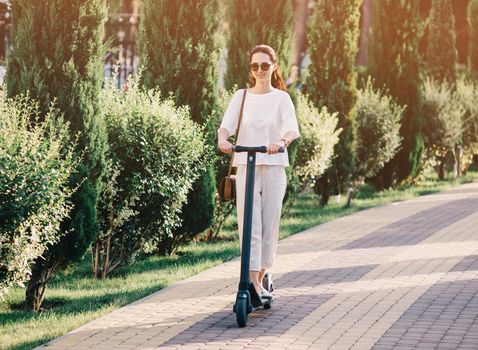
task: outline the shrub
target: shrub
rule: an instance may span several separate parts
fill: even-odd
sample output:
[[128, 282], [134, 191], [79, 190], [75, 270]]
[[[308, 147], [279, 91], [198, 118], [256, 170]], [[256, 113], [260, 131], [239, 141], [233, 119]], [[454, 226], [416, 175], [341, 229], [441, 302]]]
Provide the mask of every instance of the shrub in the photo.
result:
[[432, 152], [438, 160], [439, 164], [438, 174], [441, 180], [444, 178], [444, 170], [447, 153], [451, 152], [455, 152], [455, 146], [461, 144], [462, 140], [463, 126], [463, 119], [465, 112], [464, 106], [460, 102], [452, 85], [446, 81], [439, 83], [428, 77], [423, 80], [424, 100], [424, 104], [423, 108], [424, 114], [424, 120], [425, 142], [428, 152]]
[[477, 82], [461, 78], [457, 80], [456, 95], [457, 103], [465, 109], [463, 121], [464, 125], [463, 142], [464, 146], [472, 147], [478, 145], [478, 103], [477, 105], [478, 97], [478, 86]]
[[[233, 213], [235, 209], [235, 201], [223, 201], [219, 196], [216, 189], [214, 196], [214, 209], [212, 223], [210, 227], [205, 234], [204, 239], [209, 241], [217, 239], [223, 224], [229, 215]], [[218, 91], [217, 109], [216, 113], [211, 114], [207, 122], [207, 129], [217, 131], [222, 121], [222, 117], [234, 93], [238, 89], [235, 85], [231, 90], [221, 89]], [[216, 153], [213, 160], [216, 177], [216, 183], [219, 184], [222, 178], [227, 175], [230, 162], [230, 157], [220, 153]], [[215, 136], [213, 140], [217, 140]]]
[[0, 300], [4, 297], [8, 288], [16, 284], [21, 286], [28, 280], [31, 273], [30, 265], [61, 237], [60, 223], [66, 218], [72, 206], [68, 199], [73, 191], [68, 185], [68, 179], [78, 164], [73, 155], [73, 146], [65, 146], [68, 138], [68, 129], [58, 116], [51, 111], [40, 118], [39, 104], [26, 97], [19, 97], [5, 100], [3, 92], [0, 92], [0, 163]]
[[478, 85], [475, 81], [467, 80], [462, 77], [458, 79], [456, 89], [456, 95], [457, 103], [464, 108], [463, 123], [463, 133], [462, 138], [464, 150], [464, 157], [462, 167], [465, 171], [472, 162], [472, 158], [473, 154], [478, 154], [478, 103], [477, 105], [478, 97]]
[[162, 99], [159, 90], [140, 91], [137, 81], [132, 81], [127, 92], [116, 90], [113, 83], [101, 95], [102, 104], [105, 108], [105, 120], [108, 132], [110, 167], [109, 180], [102, 194], [100, 205], [100, 233], [93, 250], [96, 264], [97, 275], [107, 275], [113, 268], [132, 260], [136, 254], [152, 246], [159, 247], [162, 253], [172, 253], [184, 239], [175, 229], [180, 225], [180, 212], [194, 181], [205, 167], [208, 155], [202, 128], [192, 121], [187, 107], [176, 107], [172, 97]]
[[379, 89], [374, 89], [371, 78], [369, 77], [363, 89], [359, 89], [357, 93], [357, 102], [355, 108], [355, 117], [357, 125], [357, 143], [355, 151], [355, 161], [354, 178], [369, 178], [374, 175], [390, 160], [394, 157], [398, 150], [402, 139], [399, 132], [401, 119], [405, 108], [398, 105], [386, 92]]
[[[292, 170], [292, 181], [297, 180], [299, 184], [297, 192], [302, 191], [305, 187], [315, 185], [317, 180], [325, 171], [329, 167], [334, 155], [334, 146], [339, 142], [339, 135], [342, 129], [336, 129], [338, 121], [337, 112], [332, 114], [324, 107], [320, 110], [315, 107], [304, 95], [299, 95], [296, 112], [301, 135], [297, 150], [294, 167]], [[291, 197], [293, 202], [294, 193]]]

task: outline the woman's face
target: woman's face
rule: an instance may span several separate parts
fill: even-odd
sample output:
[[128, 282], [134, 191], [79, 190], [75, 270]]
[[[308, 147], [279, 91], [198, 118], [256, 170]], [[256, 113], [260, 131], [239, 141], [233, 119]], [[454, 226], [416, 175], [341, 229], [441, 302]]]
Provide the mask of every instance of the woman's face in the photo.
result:
[[[253, 76], [256, 80], [256, 82], [262, 81], [266, 82], [271, 80], [272, 75], [276, 68], [276, 65], [272, 63], [271, 59], [269, 55], [261, 52], [253, 53], [250, 64], [250, 70]], [[265, 70], [266, 67], [269, 66], [268, 70]]]

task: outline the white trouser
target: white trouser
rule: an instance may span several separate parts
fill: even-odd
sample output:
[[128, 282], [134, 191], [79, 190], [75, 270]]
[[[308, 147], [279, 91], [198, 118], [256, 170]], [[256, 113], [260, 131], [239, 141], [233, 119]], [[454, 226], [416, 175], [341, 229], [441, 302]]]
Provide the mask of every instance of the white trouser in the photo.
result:
[[[273, 264], [275, 257], [277, 248], [279, 233], [279, 228], [282, 204], [286, 188], [286, 176], [284, 167], [275, 165], [257, 165], [255, 171], [254, 198], [252, 231], [251, 244], [250, 267], [250, 271], [259, 271], [262, 269], [269, 269]], [[236, 198], [240, 245], [242, 250], [242, 237], [244, 213], [246, 170], [246, 166], [238, 166], [236, 177]]]

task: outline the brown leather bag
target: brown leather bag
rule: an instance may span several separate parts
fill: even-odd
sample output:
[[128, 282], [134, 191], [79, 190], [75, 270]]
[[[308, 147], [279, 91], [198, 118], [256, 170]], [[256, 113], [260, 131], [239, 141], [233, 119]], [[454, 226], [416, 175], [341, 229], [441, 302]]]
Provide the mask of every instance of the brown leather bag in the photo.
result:
[[[225, 201], [230, 201], [235, 199], [236, 194], [236, 190], [235, 179], [232, 175], [232, 167], [234, 156], [234, 152], [232, 154], [229, 166], [228, 174], [226, 177], [222, 178], [218, 189], [218, 193], [220, 198]], [[246, 96], [247, 89], [245, 89], [243, 95], [240, 110], [238, 125], [236, 131], [236, 140], [238, 139], [239, 131], [242, 119], [243, 113], [244, 104]]]

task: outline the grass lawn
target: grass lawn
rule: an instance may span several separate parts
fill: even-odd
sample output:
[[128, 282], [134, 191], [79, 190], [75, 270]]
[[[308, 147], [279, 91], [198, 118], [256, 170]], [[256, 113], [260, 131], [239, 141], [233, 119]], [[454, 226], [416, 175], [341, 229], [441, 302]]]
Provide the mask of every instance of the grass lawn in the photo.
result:
[[[103, 280], [96, 280], [91, 277], [91, 263], [88, 257], [76, 265], [54, 277], [48, 286], [45, 303], [45, 310], [40, 313], [25, 312], [22, 308], [24, 290], [20, 288], [11, 289], [4, 302], [0, 303], [0, 349], [30, 349], [68, 332], [91, 320], [161, 289], [175, 282], [186, 278], [235, 257], [240, 253], [235, 231], [236, 220], [231, 216], [226, 223], [219, 242], [213, 243], [196, 242], [182, 248], [174, 256], [166, 257], [148, 256], [131, 266], [118, 270], [113, 277]], [[439, 191], [461, 183], [478, 181], [478, 173], [474, 172], [458, 180], [439, 181], [435, 178], [425, 178], [415, 186], [375, 193], [368, 188], [364, 188], [349, 208], [343, 209], [343, 200], [338, 205], [332, 197], [330, 205], [325, 208], [320, 207], [316, 196], [312, 194], [300, 195], [287, 217], [283, 218], [281, 225], [281, 239], [324, 222], [364, 209]]]

